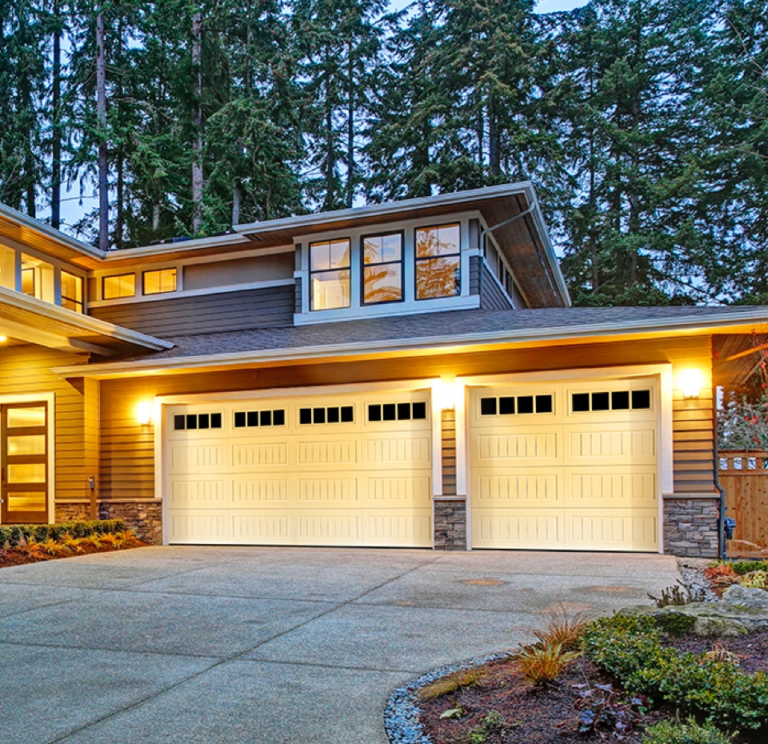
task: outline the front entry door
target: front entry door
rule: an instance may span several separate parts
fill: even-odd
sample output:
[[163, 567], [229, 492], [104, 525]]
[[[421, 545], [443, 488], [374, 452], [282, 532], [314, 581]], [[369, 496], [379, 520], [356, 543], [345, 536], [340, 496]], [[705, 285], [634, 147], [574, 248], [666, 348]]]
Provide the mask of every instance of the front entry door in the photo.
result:
[[0, 461], [2, 468], [2, 478], [0, 484], [0, 522], [5, 524], [22, 523], [48, 523], [47, 503], [48, 487], [48, 406], [46, 402], [0, 404]]

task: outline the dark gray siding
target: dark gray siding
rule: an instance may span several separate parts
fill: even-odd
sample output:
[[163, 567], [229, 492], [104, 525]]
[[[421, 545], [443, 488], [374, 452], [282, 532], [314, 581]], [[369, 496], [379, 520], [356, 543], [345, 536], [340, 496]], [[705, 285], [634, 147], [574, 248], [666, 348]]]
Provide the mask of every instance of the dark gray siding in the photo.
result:
[[471, 256], [470, 259], [469, 284], [470, 288], [470, 295], [476, 295], [480, 294], [481, 276], [483, 260], [480, 256]]
[[292, 326], [295, 298], [295, 286], [290, 285], [267, 288], [146, 302], [139, 302], [91, 309], [90, 314], [95, 317], [128, 328], [160, 337], [170, 337], [217, 332], [288, 326]]
[[511, 301], [500, 287], [485, 261], [480, 256], [471, 256], [470, 261], [470, 295], [480, 294], [480, 308], [487, 310], [505, 310], [514, 308]]

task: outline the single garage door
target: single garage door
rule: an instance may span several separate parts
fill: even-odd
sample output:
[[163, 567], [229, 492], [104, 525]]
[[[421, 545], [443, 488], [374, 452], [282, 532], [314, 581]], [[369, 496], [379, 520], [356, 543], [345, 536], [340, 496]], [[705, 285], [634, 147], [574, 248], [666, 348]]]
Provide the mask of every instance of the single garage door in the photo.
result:
[[250, 400], [220, 403], [169, 406], [166, 410], [165, 478], [170, 543], [431, 547], [432, 539], [431, 432], [429, 394], [423, 391], [381, 395], [365, 394]]
[[658, 430], [658, 386], [654, 377], [621, 381], [538, 384], [474, 389], [470, 393], [470, 447], [472, 546], [478, 548], [567, 549], [576, 550], [654, 551], [658, 549], [658, 487], [657, 466]]

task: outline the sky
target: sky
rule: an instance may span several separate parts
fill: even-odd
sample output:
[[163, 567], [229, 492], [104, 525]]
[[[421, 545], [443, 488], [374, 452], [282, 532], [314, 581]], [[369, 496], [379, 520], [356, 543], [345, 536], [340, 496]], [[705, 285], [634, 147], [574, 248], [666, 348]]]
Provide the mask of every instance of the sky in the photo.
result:
[[[74, 185], [72, 189], [62, 195], [61, 215], [63, 231], [74, 235], [75, 231], [71, 226], [77, 222], [89, 211], [97, 207], [97, 196], [92, 188], [87, 187], [85, 192], [81, 197], [78, 185]], [[545, 13], [571, 10], [586, 4], [586, 0], [539, 0], [536, 7], [536, 12]], [[390, 0], [390, 5], [394, 8], [406, 7], [413, 0]], [[41, 210], [41, 216], [46, 220], [49, 216], [49, 210]]]

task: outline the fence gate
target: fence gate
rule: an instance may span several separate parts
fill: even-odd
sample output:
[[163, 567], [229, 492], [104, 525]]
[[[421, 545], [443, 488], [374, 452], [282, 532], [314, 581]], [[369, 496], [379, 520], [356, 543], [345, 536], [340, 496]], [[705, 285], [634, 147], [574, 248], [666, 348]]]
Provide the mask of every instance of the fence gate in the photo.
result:
[[755, 555], [768, 556], [768, 452], [732, 451], [720, 451], [719, 456], [719, 480], [726, 493], [727, 515], [736, 519], [737, 523], [733, 539], [728, 546], [728, 553], [730, 557]]

